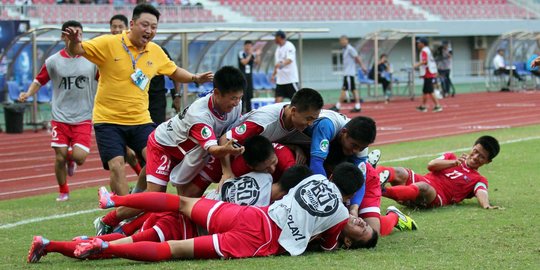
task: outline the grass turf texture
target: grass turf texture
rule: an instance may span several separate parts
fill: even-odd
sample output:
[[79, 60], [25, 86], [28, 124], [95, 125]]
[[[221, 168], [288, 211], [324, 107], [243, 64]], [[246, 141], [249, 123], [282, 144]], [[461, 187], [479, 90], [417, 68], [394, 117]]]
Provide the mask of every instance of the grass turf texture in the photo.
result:
[[[298, 257], [283, 256], [237, 260], [177, 261], [158, 263], [143, 263], [120, 259], [93, 261], [80, 261], [57, 254], [48, 254], [37, 264], [25, 264], [27, 253], [33, 235], [41, 235], [54, 240], [67, 240], [76, 235], [93, 235], [92, 222], [94, 218], [105, 213], [100, 211], [24, 225], [7, 229], [0, 229], [0, 269], [180, 269], [304, 269], [308, 268], [327, 269], [361, 268], [368, 269], [497, 269], [505, 268], [524, 269], [538, 269], [540, 250], [538, 242], [540, 234], [536, 226], [540, 220], [535, 206], [538, 195], [538, 185], [535, 181], [540, 171], [537, 165], [540, 158], [538, 148], [540, 139], [503, 144], [499, 156], [492, 162], [479, 170], [490, 182], [489, 193], [492, 204], [503, 206], [506, 210], [486, 210], [479, 208], [476, 199], [467, 200], [459, 205], [436, 209], [419, 210], [397, 206], [417, 221], [420, 230], [413, 232], [395, 232], [391, 235], [380, 239], [377, 248], [373, 250], [340, 251], [327, 253], [308, 253]], [[427, 162], [443, 151], [469, 147], [479, 135], [492, 134], [502, 142], [540, 135], [540, 125], [526, 127], [497, 130], [429, 140], [388, 145], [377, 147], [383, 151], [382, 164], [406, 166], [424, 174]], [[69, 203], [58, 203], [54, 201], [56, 194], [51, 194], [0, 202], [0, 226], [26, 219], [91, 209], [97, 206], [96, 188], [72, 191]], [[387, 162], [394, 159], [425, 154], [434, 154], [427, 157], [421, 157], [399, 162]], [[384, 198], [381, 209], [385, 212], [386, 207], [396, 203]]]

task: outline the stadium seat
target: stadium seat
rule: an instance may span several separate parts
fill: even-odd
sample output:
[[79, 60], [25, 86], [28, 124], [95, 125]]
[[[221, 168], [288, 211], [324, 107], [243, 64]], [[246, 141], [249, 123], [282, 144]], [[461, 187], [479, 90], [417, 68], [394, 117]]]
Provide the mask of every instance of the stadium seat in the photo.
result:
[[40, 89], [37, 93], [37, 99], [38, 103], [46, 103], [51, 102], [52, 98], [52, 89], [51, 82], [48, 83], [40, 88]]
[[253, 78], [253, 89], [256, 90], [263, 90], [264, 88], [264, 86], [261, 80], [261, 76], [259, 75], [263, 75], [264, 77], [264, 74], [260, 73], [253, 73], [252, 80]]

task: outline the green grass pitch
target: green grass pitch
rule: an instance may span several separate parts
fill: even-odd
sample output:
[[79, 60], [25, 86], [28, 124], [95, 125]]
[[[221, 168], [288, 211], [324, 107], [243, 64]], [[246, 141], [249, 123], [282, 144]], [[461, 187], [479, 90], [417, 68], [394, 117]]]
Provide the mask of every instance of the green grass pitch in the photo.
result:
[[[67, 240], [76, 235], [93, 235], [92, 219], [105, 213], [97, 210], [96, 188], [72, 191], [69, 204], [54, 202], [55, 194], [51, 194], [0, 202], [0, 269], [301, 269], [540, 269], [540, 214], [536, 205], [540, 188], [538, 183], [540, 152], [540, 125], [526, 127], [496, 130], [430, 140], [379, 146], [383, 153], [381, 162], [385, 165], [406, 166], [424, 174], [427, 162], [443, 151], [470, 147], [478, 136], [488, 134], [495, 136], [502, 142], [501, 153], [492, 163], [479, 169], [489, 180], [489, 194], [492, 204], [503, 206], [506, 210], [485, 210], [478, 207], [476, 199], [467, 200], [459, 205], [430, 210], [419, 210], [397, 206], [417, 221], [420, 230], [413, 232], [396, 232], [381, 239], [375, 250], [340, 251], [324, 253], [308, 253], [298, 257], [283, 256], [237, 260], [175, 261], [159, 263], [143, 263], [120, 259], [93, 261], [81, 261], [53, 254], [43, 257], [40, 263], [30, 265], [25, 262], [32, 235], [42, 235], [53, 240]], [[5, 228], [5, 224], [11, 224], [28, 219], [75, 212], [91, 209], [88, 213]], [[386, 207], [395, 203], [384, 198], [381, 208], [384, 212]], [[392, 160], [406, 157], [412, 157], [406, 160], [397, 162]]]

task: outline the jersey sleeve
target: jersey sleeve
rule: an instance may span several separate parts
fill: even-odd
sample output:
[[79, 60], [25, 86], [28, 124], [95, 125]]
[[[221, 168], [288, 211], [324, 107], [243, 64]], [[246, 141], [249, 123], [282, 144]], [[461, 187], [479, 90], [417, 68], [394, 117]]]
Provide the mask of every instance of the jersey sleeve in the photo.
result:
[[294, 63], [296, 60], [296, 51], [295, 47], [291, 44], [291, 45], [287, 47], [285, 58], [285, 59], [289, 59]]
[[486, 178], [482, 177], [476, 184], [474, 187], [473, 191], [475, 195], [476, 195], [478, 191], [482, 190], [487, 192], [488, 187], [488, 183]]
[[428, 57], [426, 52], [424, 51], [421, 52], [421, 58], [420, 56], [421, 62], [426, 62], [428, 61]]
[[42, 86], [46, 84], [50, 81], [50, 79], [46, 65], [45, 63], [41, 68], [41, 69], [38, 75], [36, 76], [35, 81], [41, 85]]
[[335, 131], [335, 128], [331, 120], [327, 118], [325, 118], [318, 121], [317, 125], [313, 127], [312, 134], [312, 140], [310, 148], [310, 153], [312, 157], [315, 156], [324, 159], [328, 156], [330, 143], [331, 140]]
[[356, 58], [358, 55], [358, 53], [356, 49], [354, 49], [351, 45], [350, 55], [354, 58]]
[[274, 143], [274, 148], [276, 155], [278, 159], [278, 163], [276, 166], [275, 172], [272, 174], [274, 181], [278, 181], [283, 173], [284, 171], [293, 166], [296, 164], [296, 160], [293, 152], [287, 147], [283, 145], [276, 143]]
[[99, 36], [90, 40], [84, 41], [81, 44], [85, 52], [84, 57], [93, 63], [99, 66], [106, 62], [108, 56], [103, 53], [109, 51], [108, 47], [111, 40], [111, 38], [116, 38], [111, 35], [102, 35], [104, 36]]
[[158, 68], [157, 73], [160, 75], [165, 75], [170, 76], [176, 71], [177, 67], [175, 63], [171, 59], [167, 51], [159, 46], [157, 44], [156, 46], [156, 50], [159, 51], [161, 50], [160, 54], [159, 52], [159, 57], [161, 65]]
[[201, 147], [203, 147], [207, 151], [209, 147], [213, 146], [218, 145], [217, 141], [216, 136], [213, 130], [210, 126], [203, 124], [196, 124], [191, 127], [191, 128], [188, 135], [196, 139]]
[[235, 139], [239, 144], [243, 145], [246, 139], [251, 137], [257, 135], [261, 134], [264, 131], [263, 127], [253, 122], [249, 121], [245, 121], [239, 125], [234, 128], [233, 128], [226, 133], [226, 138], [230, 140]]
[[321, 234], [321, 247], [325, 250], [329, 251], [334, 249], [337, 247], [338, 239], [339, 236], [342, 230], [348, 222], [348, 218], [335, 225], [322, 233]]

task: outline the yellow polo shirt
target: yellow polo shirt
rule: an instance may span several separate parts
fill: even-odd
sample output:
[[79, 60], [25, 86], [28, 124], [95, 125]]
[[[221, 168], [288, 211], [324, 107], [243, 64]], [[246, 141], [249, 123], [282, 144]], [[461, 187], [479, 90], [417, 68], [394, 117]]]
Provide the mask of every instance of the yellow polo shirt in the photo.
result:
[[[148, 109], [149, 104], [148, 95], [149, 82], [143, 91], [132, 82], [131, 76], [134, 72], [131, 58], [122, 45], [122, 36], [134, 59], [138, 58], [140, 53], [128, 39], [126, 30], [122, 34], [114, 35], [105, 35], [97, 37], [91, 40], [82, 42], [82, 46], [85, 51], [84, 57], [98, 66], [100, 75], [93, 112], [93, 123], [107, 123], [123, 125], [138, 125], [152, 122]], [[177, 67], [174, 62], [169, 59], [159, 45], [149, 41], [142, 56], [138, 60], [136, 65], [150, 80], [157, 75], [170, 75], [174, 73]]]

